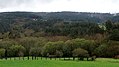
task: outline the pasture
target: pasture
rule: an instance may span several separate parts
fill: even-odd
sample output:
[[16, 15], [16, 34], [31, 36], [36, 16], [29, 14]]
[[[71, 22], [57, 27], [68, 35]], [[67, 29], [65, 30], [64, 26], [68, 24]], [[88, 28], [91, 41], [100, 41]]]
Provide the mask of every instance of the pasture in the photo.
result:
[[6, 60], [4, 59], [0, 60], [0, 67], [119, 67], [119, 60], [115, 59], [107, 58], [99, 58], [95, 60], [97, 61], [82, 61], [74, 60], [76, 61], [71, 60], [67, 60], [59, 59], [61, 60], [58, 59], [54, 60], [56, 59], [49, 60], [51, 59], [47, 59], [47, 60], [44, 58], [41, 60], [42, 59], [34, 60], [29, 59], [31, 60], [24, 59], [26, 60], [22, 60], [16, 59], [15, 61], [12, 57], [12, 60], [8, 60], [10, 59]]

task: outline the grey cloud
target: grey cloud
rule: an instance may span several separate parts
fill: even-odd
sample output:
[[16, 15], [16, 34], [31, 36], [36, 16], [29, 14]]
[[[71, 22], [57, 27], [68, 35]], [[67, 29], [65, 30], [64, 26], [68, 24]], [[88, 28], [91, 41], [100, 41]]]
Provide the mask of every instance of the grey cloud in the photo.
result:
[[112, 0], [113, 3], [119, 3], [119, 0]]
[[33, 5], [33, 2], [35, 5], [35, 2], [40, 3], [49, 3], [55, 0], [0, 0], [0, 8], [6, 8], [10, 7], [19, 6], [23, 4], [26, 5]]

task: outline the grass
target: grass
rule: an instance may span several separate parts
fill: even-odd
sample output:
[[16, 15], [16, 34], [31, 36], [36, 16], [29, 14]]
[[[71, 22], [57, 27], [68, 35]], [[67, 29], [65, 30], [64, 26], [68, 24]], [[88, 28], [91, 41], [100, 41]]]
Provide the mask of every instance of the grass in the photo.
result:
[[44, 59], [40, 60], [41, 59], [37, 60], [17, 60], [19, 59], [15, 60], [11, 59], [13, 60], [0, 60], [0, 67], [119, 67], [119, 60], [107, 58], [99, 58], [95, 61], [74, 61], [70, 60], [66, 61], [62, 60], [56, 60], [52, 59], [54, 60], [51, 60], [47, 59], [49, 60]]

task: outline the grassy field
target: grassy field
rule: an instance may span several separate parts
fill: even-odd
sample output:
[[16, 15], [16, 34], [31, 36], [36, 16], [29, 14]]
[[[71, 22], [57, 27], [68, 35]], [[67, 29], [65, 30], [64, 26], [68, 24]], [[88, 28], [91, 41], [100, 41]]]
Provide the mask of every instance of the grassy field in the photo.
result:
[[104, 58], [100, 58], [95, 61], [76, 61], [68, 60], [70, 61], [58, 60], [48, 60], [50, 59], [46, 60], [47, 59], [39, 60], [0, 60], [0, 67], [119, 67], [119, 60], [113, 59], [111, 59], [107, 58], [109, 59]]

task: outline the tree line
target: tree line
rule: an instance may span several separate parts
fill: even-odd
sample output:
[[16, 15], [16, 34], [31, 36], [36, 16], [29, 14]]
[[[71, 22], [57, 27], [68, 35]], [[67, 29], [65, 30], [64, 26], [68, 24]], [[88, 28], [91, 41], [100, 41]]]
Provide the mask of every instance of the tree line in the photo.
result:
[[[89, 52], [85, 49], [83, 49], [83, 45], [81, 49], [81, 43], [79, 42], [85, 43], [86, 40], [88, 44], [89, 43], [94, 43], [94, 41], [89, 41], [88, 43], [88, 40], [82, 39], [76, 39], [64, 41], [61, 41], [51, 42], [45, 39], [41, 38], [32, 38], [34, 37], [29, 38], [25, 37], [27, 38], [20, 39], [17, 41], [10, 41], [12, 40], [6, 41], [0, 41], [0, 58], [20, 57], [28, 57], [29, 60], [29, 56], [36, 57], [51, 57], [49, 58], [55, 57], [59, 58], [64, 57], [88, 57], [93, 54], [89, 54]], [[79, 52], [78, 54], [77, 51], [81, 51], [81, 53]]]
[[16, 57], [28, 57], [28, 60], [30, 56], [35, 57], [35, 58], [38, 57], [42, 57], [57, 58], [68, 57], [79, 58], [83, 60], [85, 58], [94, 57], [92, 56], [103, 57], [112, 57], [110, 58], [114, 57], [119, 54], [119, 42], [117, 41], [109, 41], [108, 43], [104, 42], [106, 43], [99, 43], [94, 40], [81, 39], [79, 38], [69, 40], [65, 41], [58, 41], [52, 42], [47, 40], [47, 39], [40, 37], [42, 38], [26, 37], [25, 38], [21, 38], [15, 41], [13, 40], [4, 40], [0, 41], [0, 56], [1, 60], [3, 58], [7, 58], [5, 59], [13, 57], [15, 58]]
[[[103, 57], [111, 57], [111, 58], [119, 55], [119, 23], [113, 22], [109, 20], [105, 21], [107, 22], [101, 23], [91, 22], [86, 20], [74, 21], [68, 21], [60, 19], [53, 19], [55, 18], [44, 20], [40, 17], [36, 16], [29, 16], [29, 14], [25, 16], [24, 17], [21, 13], [19, 17], [18, 17], [16, 13], [13, 17], [4, 18], [0, 20], [0, 58], [23, 57], [28, 57], [28, 60], [30, 56], [37, 58], [35, 57], [51, 57], [49, 58], [56, 57], [60, 58], [63, 57], [73, 57], [75, 60], [75, 57], [77, 57], [83, 60], [85, 58], [94, 57], [92, 56]], [[19, 18], [14, 18], [17, 17]]]

